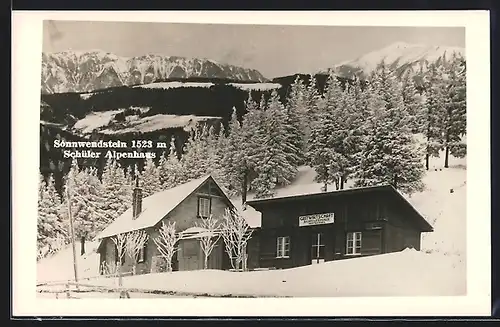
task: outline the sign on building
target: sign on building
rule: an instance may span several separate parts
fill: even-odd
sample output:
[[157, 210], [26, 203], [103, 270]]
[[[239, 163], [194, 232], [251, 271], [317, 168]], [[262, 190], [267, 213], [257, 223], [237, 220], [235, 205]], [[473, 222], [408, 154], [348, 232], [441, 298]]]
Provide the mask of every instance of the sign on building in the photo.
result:
[[334, 223], [334, 213], [324, 213], [322, 214], [315, 214], [311, 215], [299, 216], [299, 227], [308, 226], [327, 224]]

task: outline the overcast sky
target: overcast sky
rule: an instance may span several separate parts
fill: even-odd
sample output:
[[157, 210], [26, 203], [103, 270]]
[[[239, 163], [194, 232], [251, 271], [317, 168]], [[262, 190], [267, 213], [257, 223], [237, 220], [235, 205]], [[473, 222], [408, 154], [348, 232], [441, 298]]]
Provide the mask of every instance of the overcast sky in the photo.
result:
[[278, 26], [183, 24], [158, 23], [52, 21], [44, 23], [43, 52], [55, 52], [67, 50], [84, 50], [99, 49], [128, 57], [154, 53], [170, 56], [176, 56], [213, 59], [219, 62], [257, 69], [266, 77], [271, 78], [301, 72], [309, 73], [332, 66], [345, 60], [354, 59], [366, 53], [399, 41], [411, 43], [465, 47], [465, 28], [401, 27]]

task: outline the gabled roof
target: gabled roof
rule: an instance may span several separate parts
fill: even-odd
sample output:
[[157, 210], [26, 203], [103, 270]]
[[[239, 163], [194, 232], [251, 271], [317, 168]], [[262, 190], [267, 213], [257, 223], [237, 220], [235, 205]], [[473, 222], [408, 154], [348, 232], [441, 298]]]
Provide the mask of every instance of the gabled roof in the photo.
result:
[[432, 232], [433, 228], [427, 221], [404, 196], [390, 184], [383, 184], [381, 185], [352, 188], [332, 191], [297, 195], [278, 197], [247, 201], [247, 204], [259, 211], [264, 207], [271, 205], [286, 205], [287, 202], [314, 199], [342, 196], [365, 193], [369, 192], [386, 191], [390, 192], [394, 196], [408, 209], [413, 213], [416, 222], [423, 232]]
[[[215, 181], [209, 174], [201, 178], [193, 180], [170, 189], [159, 192], [142, 199], [142, 211], [135, 220], [132, 216], [132, 208], [130, 208], [117, 218], [100, 233], [96, 238], [101, 239], [119, 234], [133, 231], [155, 226], [158, 223], [167, 215], [171, 212], [189, 196], [193, 193], [209, 180], [211, 180], [220, 188]], [[233, 204], [227, 199], [228, 203]]]

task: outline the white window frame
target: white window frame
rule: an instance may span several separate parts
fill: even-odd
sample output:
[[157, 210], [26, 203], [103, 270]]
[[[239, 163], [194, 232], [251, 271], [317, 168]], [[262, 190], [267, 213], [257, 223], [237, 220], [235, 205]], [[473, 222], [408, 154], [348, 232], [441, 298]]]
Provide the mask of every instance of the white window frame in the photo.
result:
[[198, 204], [197, 212], [198, 210], [198, 216], [201, 218], [207, 218], [210, 216], [211, 212], [211, 198], [206, 197], [202, 196], [199, 196], [197, 206]]
[[276, 257], [279, 258], [289, 258], [290, 256], [290, 236], [279, 236], [281, 237], [277, 237], [277, 248]]
[[316, 233], [316, 239], [315, 243], [312, 244], [312, 248], [313, 248], [316, 254], [316, 258], [312, 259], [315, 260], [324, 260], [324, 258], [319, 258], [319, 255], [321, 247], [325, 248], [324, 247], [325, 245], [323, 241], [324, 241], [324, 234], [322, 233]]
[[[345, 250], [346, 255], [359, 255], [361, 254], [362, 244], [362, 232], [348, 232], [346, 236], [346, 252]], [[352, 245], [348, 244], [352, 241]]]

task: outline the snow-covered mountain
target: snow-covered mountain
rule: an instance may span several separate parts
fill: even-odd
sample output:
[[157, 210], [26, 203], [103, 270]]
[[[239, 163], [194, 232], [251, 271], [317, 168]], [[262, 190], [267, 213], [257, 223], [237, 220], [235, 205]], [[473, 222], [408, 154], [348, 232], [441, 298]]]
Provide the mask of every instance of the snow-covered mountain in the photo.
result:
[[433, 46], [422, 44], [411, 44], [402, 42], [398, 42], [382, 48], [365, 54], [356, 59], [342, 62], [327, 70], [329, 72], [343, 77], [350, 78], [354, 76], [364, 77], [369, 75], [377, 66], [382, 60], [392, 69], [400, 73], [404, 72], [411, 69], [417, 73], [421, 68], [424, 72], [430, 63], [439, 63], [450, 58], [454, 53], [465, 56], [465, 48], [445, 46]]
[[126, 85], [147, 84], [157, 80], [172, 78], [204, 77], [211, 78], [220, 78], [241, 81], [249, 81], [262, 82], [267, 80], [259, 71], [216, 62], [208, 59], [189, 58], [151, 54], [131, 58], [121, 57], [109, 52], [98, 50], [91, 50], [87, 51], [66, 51], [54, 53], [42, 53], [42, 68], [41, 89], [42, 93], [84, 92], [111, 87]]

